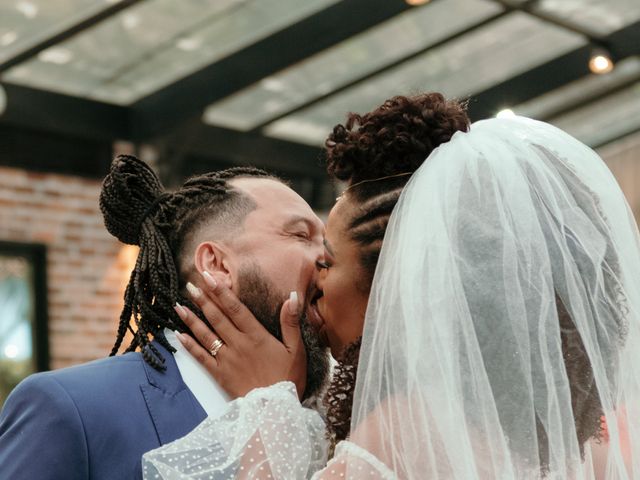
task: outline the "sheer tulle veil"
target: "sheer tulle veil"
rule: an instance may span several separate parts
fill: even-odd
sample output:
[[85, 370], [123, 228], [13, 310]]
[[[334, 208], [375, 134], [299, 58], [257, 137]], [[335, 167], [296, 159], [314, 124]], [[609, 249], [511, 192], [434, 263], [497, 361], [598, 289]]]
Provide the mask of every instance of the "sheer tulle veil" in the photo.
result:
[[[451, 141], [437, 148], [409, 182], [390, 220], [373, 284], [365, 322], [353, 411], [351, 441], [374, 454], [402, 478], [457, 479], [592, 478], [595, 473], [591, 456], [594, 447], [606, 452], [600, 479], [640, 478], [640, 252], [636, 222], [615, 179], [596, 153], [567, 134], [547, 124], [523, 118], [486, 120], [474, 123], [468, 133], [457, 132]], [[602, 434], [598, 424], [602, 415], [608, 434]]]

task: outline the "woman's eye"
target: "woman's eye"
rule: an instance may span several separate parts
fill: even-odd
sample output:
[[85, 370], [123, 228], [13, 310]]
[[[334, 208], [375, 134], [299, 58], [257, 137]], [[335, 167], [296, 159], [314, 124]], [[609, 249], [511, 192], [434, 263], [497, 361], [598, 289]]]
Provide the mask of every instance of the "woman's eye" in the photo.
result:
[[310, 240], [310, 235], [306, 232], [298, 232], [293, 235], [299, 238], [301, 238], [305, 240]]
[[322, 269], [326, 269], [330, 268], [330, 267], [329, 263], [325, 262], [317, 261], [316, 263], [318, 267], [318, 268]]

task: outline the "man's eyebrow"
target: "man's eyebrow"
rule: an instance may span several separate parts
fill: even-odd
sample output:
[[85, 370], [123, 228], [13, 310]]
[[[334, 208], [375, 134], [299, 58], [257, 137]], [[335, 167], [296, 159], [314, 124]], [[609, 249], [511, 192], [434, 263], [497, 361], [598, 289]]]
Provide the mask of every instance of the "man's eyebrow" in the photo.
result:
[[333, 256], [335, 256], [335, 255], [332, 248], [329, 243], [327, 239], [325, 237], [323, 240], [323, 243], [328, 252]]

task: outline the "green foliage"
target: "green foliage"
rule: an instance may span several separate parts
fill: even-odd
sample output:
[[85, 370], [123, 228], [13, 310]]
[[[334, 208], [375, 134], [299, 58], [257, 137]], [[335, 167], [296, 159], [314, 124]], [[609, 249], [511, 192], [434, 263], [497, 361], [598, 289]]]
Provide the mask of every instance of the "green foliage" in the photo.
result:
[[0, 362], [0, 409], [9, 394], [21, 380], [33, 372], [33, 366], [31, 360], [27, 359], [20, 361], [2, 359]]

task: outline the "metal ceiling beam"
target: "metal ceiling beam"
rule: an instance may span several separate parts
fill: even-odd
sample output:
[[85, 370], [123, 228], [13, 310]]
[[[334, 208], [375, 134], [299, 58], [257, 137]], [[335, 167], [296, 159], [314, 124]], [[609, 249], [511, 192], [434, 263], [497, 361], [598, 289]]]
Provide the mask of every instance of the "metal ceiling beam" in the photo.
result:
[[163, 133], [172, 127], [195, 116], [200, 116], [206, 106], [274, 73], [374, 26], [412, 7], [401, 0], [343, 0], [197, 72], [136, 102], [133, 106], [134, 136], [144, 139]]
[[[591, 45], [586, 45], [494, 86], [482, 92], [472, 95], [469, 104], [469, 115], [474, 120], [491, 117], [495, 115], [499, 110], [517, 105], [591, 74], [588, 67], [588, 63], [591, 53]], [[640, 22], [636, 22], [603, 38], [616, 62], [632, 55], [640, 55]]]
[[583, 36], [594, 42], [599, 42], [603, 41], [603, 37], [599, 33], [592, 29], [582, 25], [577, 24], [568, 19], [560, 17], [556, 15], [539, 10], [535, 8], [540, 2], [539, 0], [530, 0], [518, 5], [515, 5], [506, 0], [491, 0], [498, 4], [511, 11], [520, 11], [545, 22]]
[[[259, 165], [251, 164], [285, 180], [291, 188], [299, 194], [315, 211], [328, 211], [334, 204], [336, 195], [333, 185], [326, 174], [321, 178], [316, 178], [303, 174], [296, 174], [289, 171], [277, 170], [268, 165]], [[191, 153], [186, 159], [187, 171], [174, 173], [171, 179], [164, 178], [162, 182], [166, 185], [179, 186], [174, 181], [173, 185], [170, 181], [177, 179], [182, 182], [191, 175], [230, 168], [238, 165], [226, 158], [220, 158], [202, 157]]]
[[331, 205], [335, 197], [327, 176], [323, 162], [321, 149], [296, 143], [205, 125], [194, 119], [168, 135], [151, 143], [158, 153], [158, 170], [164, 185], [176, 186], [190, 175], [242, 165], [250, 165], [267, 170], [291, 182], [291, 186], [316, 209], [325, 210]]
[[[615, 94], [630, 87], [640, 81], [640, 72], [634, 72], [618, 79], [615, 81], [594, 89], [587, 89], [579, 96], [566, 95], [567, 90], [564, 88], [558, 91], [558, 97], [551, 102], [543, 104], [539, 110], [536, 107], [538, 97], [536, 97], [529, 102], [515, 106], [518, 113], [544, 121], [548, 121], [557, 117], [562, 116], [595, 101]], [[530, 112], [529, 110], [532, 103], [534, 110]], [[523, 107], [524, 111], [520, 111]]]
[[64, 41], [81, 32], [86, 30], [129, 7], [144, 0], [123, 0], [106, 8], [59, 33], [47, 38], [24, 51], [5, 61], [0, 64], [0, 73], [4, 72], [11, 68], [32, 58], [42, 51]]
[[5, 111], [0, 114], [0, 123], [5, 124], [78, 137], [109, 140], [118, 139], [125, 139], [129, 137], [129, 118], [127, 109], [123, 107], [42, 90], [6, 83], [1, 84], [6, 93], [7, 103]]
[[591, 145], [591, 148], [596, 149], [601, 148], [612, 143], [617, 141], [622, 140], [635, 134], [640, 132], [640, 126], [635, 125], [625, 129], [621, 129], [621, 133], [620, 133], [612, 138], [610, 138], [603, 142], [599, 142], [595, 144]]
[[0, 124], [0, 165], [4, 165], [36, 172], [50, 172], [95, 178], [102, 178], [108, 172], [112, 157], [112, 141], [91, 139], [51, 132]]
[[[200, 124], [194, 124], [179, 130], [153, 144], [160, 150], [160, 156], [164, 163], [170, 164], [170, 168], [175, 174], [184, 176], [216, 168], [244, 165], [252, 165], [289, 178], [300, 177], [326, 179], [326, 172], [321, 160], [322, 149], [292, 142]], [[199, 160], [194, 163], [195, 157]]]

